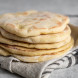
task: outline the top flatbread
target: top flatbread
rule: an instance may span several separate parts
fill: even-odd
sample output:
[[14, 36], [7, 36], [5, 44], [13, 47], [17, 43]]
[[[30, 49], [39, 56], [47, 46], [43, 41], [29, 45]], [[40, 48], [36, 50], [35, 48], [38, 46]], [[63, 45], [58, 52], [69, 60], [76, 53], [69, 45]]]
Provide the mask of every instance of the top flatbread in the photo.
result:
[[22, 37], [35, 36], [42, 34], [55, 33], [57, 33], [63, 31], [65, 28], [67, 23], [68, 25], [69, 21], [69, 18], [66, 16], [61, 15], [53, 13], [47, 12], [35, 12], [28, 14], [25, 12], [26, 13], [22, 12], [24, 13], [13, 13], [15, 14], [11, 13], [13, 14], [10, 13], [1, 15], [0, 18], [0, 27], [2, 27], [2, 28], [10, 33], [15, 34], [18, 36]]
[[18, 41], [32, 43], [53, 43], [62, 41], [66, 39], [70, 36], [71, 32], [70, 27], [68, 26], [61, 32], [52, 34], [42, 35], [31, 37], [20, 37], [13, 34], [9, 33], [3, 29], [1, 27], [0, 29], [1, 35], [6, 38]]

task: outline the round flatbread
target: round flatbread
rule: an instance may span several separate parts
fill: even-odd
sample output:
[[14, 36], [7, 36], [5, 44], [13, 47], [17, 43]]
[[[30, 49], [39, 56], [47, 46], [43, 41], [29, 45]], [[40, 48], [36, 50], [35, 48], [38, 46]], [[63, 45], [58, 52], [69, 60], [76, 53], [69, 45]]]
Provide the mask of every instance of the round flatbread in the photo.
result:
[[70, 36], [66, 39], [60, 42], [55, 43], [51, 43], [41, 44], [35, 44], [31, 43], [30, 45], [30, 43], [22, 42], [17, 41], [8, 39], [4, 37], [0, 34], [0, 43], [2, 43], [6, 44], [19, 46], [29, 48], [42, 49], [47, 49], [58, 48], [68, 43], [69, 41], [70, 43], [71, 37]]
[[69, 22], [69, 18], [66, 16], [65, 16], [58, 14], [47, 12], [37, 12], [28, 14], [25, 12], [24, 14], [24, 12], [20, 14], [16, 13], [12, 14], [10, 13], [1, 15], [0, 18], [0, 27], [2, 28], [8, 32], [16, 35], [22, 37], [37, 36], [42, 34], [57, 33], [63, 31], [66, 27], [66, 26]]
[[21, 61], [26, 62], [40, 62], [47, 61], [53, 59], [58, 58], [62, 56], [69, 51], [72, 47], [72, 44], [70, 47], [64, 50], [57, 53], [52, 54], [48, 55], [39, 56], [35, 56], [31, 57], [27, 56], [13, 55], [13, 56]]
[[17, 36], [7, 32], [4, 30], [0, 28], [0, 31], [3, 37], [4, 36], [6, 38], [18, 41], [26, 42], [31, 43], [51, 43], [58, 42], [62, 41], [66, 39], [70, 36], [71, 32], [70, 27], [68, 26], [64, 29], [65, 30], [59, 33], [54, 34], [42, 35], [37, 36], [33, 37], [28, 37], [24, 38], [20, 37]]
[[47, 49], [43, 50], [35, 49], [30, 49], [22, 47], [15, 46], [4, 44], [0, 44], [0, 48], [1, 47], [10, 52], [10, 53], [22, 55], [27, 56], [34, 56], [47, 55], [49, 54], [58, 52], [64, 50], [69, 47], [69, 46], [74, 44], [74, 40], [72, 38], [71, 41], [65, 45], [59, 48], [55, 49], [45, 50]]
[[53, 59], [58, 58], [62, 56], [68, 52], [73, 46], [74, 45], [71, 45], [66, 49], [56, 53], [52, 53], [49, 55], [48, 55], [35, 56], [29, 57], [31, 56], [23, 56], [19, 55], [11, 54], [7, 51], [4, 49], [0, 48], [0, 55], [7, 56], [11, 56], [9, 55], [13, 56], [21, 61], [26, 62], [38, 62], [47, 61]]

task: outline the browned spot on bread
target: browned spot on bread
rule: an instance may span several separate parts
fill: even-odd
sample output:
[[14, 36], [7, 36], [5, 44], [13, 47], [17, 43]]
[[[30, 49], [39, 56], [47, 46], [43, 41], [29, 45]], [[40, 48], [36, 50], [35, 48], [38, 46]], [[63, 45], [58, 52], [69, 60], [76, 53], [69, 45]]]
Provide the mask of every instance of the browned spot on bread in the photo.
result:
[[45, 18], [41, 18], [40, 21], [47, 20]]
[[59, 27], [60, 26], [63, 24], [60, 22], [57, 23]]
[[8, 23], [7, 26], [10, 26], [14, 28], [16, 27], [12, 24]]

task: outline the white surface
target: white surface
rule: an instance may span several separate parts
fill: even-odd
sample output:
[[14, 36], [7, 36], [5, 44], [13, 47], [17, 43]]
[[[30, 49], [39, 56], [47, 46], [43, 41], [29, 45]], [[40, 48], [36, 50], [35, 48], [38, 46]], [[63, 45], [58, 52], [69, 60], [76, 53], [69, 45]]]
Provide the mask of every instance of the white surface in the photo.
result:
[[[0, 0], [0, 13], [13, 12], [19, 11], [23, 11], [33, 9], [40, 10], [44, 10], [60, 13], [70, 15], [70, 14], [73, 15], [77, 15], [78, 13], [78, 0]], [[78, 65], [72, 67], [71, 68], [59, 70], [57, 70], [53, 72], [52, 73], [50, 77], [51, 78], [78, 78]], [[0, 68], [0, 78], [24, 78], [22, 77], [21, 77], [15, 74], [13, 74], [7, 71]], [[74, 24], [77, 25], [78, 25], [78, 22], [75, 22], [74, 20]], [[77, 19], [78, 21], [78, 18], [74, 18], [72, 19]], [[73, 23], [72, 20], [71, 18], [71, 23]]]

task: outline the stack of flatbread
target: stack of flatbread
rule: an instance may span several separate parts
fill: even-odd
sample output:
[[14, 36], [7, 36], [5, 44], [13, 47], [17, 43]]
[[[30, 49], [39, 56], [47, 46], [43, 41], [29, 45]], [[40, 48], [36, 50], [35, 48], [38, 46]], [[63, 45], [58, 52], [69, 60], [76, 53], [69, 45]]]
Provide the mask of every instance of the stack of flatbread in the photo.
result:
[[72, 37], [71, 36], [71, 30], [69, 26], [68, 27], [69, 19], [67, 16], [65, 16], [58, 14], [47, 12], [30, 11], [26, 11], [26, 12], [13, 13], [9, 13], [1, 15], [0, 18], [0, 55], [7, 56], [12, 56], [20, 60], [20, 61], [27, 62], [39, 62], [46, 61], [52, 59], [57, 58], [63, 55], [67, 52], [73, 47], [74, 41]]

